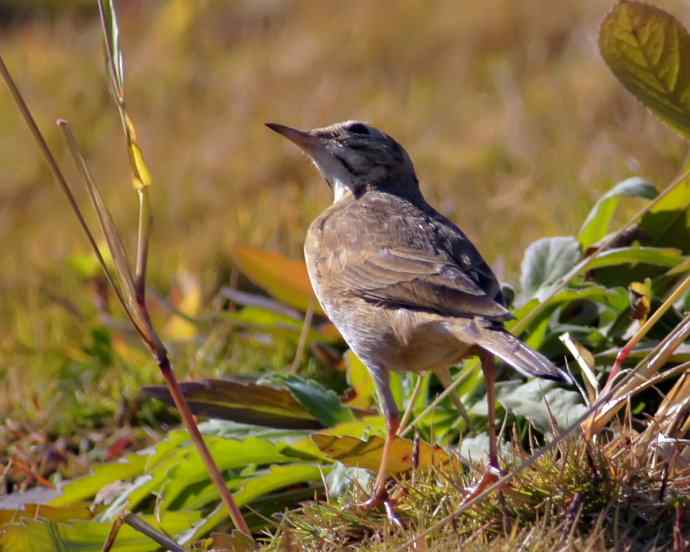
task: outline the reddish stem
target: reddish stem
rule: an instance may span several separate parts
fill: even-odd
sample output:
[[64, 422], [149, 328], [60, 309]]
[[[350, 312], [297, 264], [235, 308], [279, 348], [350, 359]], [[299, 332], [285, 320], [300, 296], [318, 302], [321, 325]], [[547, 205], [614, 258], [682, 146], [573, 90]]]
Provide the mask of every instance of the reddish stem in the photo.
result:
[[602, 392], [604, 393], [610, 389], [624, 364], [631, 352], [639, 341], [633, 338], [619, 351], [617, 355], [604, 388]]
[[166, 354], [165, 353], [157, 358], [161, 371], [172, 397], [185, 425], [207, 468], [209, 474], [229, 512], [235, 526], [243, 534], [252, 539], [251, 533], [232, 495], [226, 485], [225, 481], [210, 452], [197, 426], [195, 419], [178, 383]]

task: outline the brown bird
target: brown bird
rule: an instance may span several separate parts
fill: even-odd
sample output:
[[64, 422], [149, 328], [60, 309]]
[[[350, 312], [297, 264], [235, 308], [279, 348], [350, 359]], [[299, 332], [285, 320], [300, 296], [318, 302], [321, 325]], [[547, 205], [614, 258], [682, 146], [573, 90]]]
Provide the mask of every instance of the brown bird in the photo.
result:
[[305, 254], [309, 276], [319, 302], [351, 348], [367, 366], [374, 379], [387, 426], [387, 435], [374, 491], [367, 505], [374, 506], [385, 498], [389, 447], [400, 426], [400, 415], [389, 386], [390, 371], [434, 371], [445, 385], [450, 381], [448, 369], [463, 358], [475, 354], [480, 357], [487, 388], [490, 446], [489, 467], [472, 496], [496, 480], [499, 473], [495, 424], [495, 355], [525, 375], [570, 383], [570, 377], [539, 353], [530, 349], [503, 328], [503, 321], [512, 318], [505, 306], [498, 281], [473, 244], [457, 226], [433, 209], [422, 196], [412, 160], [402, 146], [387, 134], [361, 121], [347, 121], [323, 128], [303, 131], [270, 122], [266, 126], [295, 143], [309, 156], [334, 193], [334, 202], [310, 225], [305, 244]]

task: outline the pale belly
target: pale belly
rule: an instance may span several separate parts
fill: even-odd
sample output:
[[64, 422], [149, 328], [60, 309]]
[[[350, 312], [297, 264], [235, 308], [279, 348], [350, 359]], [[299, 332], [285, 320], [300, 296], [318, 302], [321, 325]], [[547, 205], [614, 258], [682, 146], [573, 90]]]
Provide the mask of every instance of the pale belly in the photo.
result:
[[418, 313], [403, 309], [389, 309], [369, 303], [361, 299], [338, 301], [337, 306], [320, 283], [312, 268], [308, 270], [313, 289], [321, 306], [331, 321], [339, 331], [348, 345], [368, 367], [379, 366], [386, 369], [400, 372], [409, 371], [417, 372], [441, 369], [455, 364], [465, 356], [470, 346], [460, 342], [454, 335], [447, 330], [442, 318], [426, 313]]

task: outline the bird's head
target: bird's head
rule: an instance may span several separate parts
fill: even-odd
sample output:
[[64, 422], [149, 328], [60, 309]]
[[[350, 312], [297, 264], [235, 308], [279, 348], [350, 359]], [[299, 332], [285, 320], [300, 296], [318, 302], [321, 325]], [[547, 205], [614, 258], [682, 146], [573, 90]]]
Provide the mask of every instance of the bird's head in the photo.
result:
[[350, 192], [357, 198], [369, 190], [388, 192], [405, 197], [418, 197], [419, 187], [412, 162], [406, 151], [389, 135], [365, 123], [358, 121], [346, 121], [326, 127], [304, 131], [273, 123], [267, 123], [268, 127], [292, 141], [309, 156], [333, 191], [336, 202]]

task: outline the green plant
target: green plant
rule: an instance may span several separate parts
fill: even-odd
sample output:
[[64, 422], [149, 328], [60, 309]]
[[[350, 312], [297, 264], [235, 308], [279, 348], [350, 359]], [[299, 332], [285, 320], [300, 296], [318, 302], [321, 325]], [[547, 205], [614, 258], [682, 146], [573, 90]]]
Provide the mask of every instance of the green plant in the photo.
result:
[[[688, 431], [687, 336], [690, 186], [686, 170], [659, 194], [649, 182], [635, 177], [619, 183], [597, 201], [576, 236], [538, 239], [525, 252], [512, 330], [557, 361], [567, 358], [582, 385], [578, 392], [538, 382], [502, 381], [498, 400], [512, 444], [503, 452], [514, 470], [498, 484], [510, 483], [503, 502], [491, 492], [462, 507], [462, 492], [482, 455], [486, 409], [478, 365], [468, 361], [454, 371], [454, 388], [468, 408], [469, 422], [461, 418], [430, 376], [407, 376], [396, 379], [396, 399], [411, 412], [408, 428], [423, 439], [417, 444], [400, 438], [397, 460], [403, 529], [390, 526], [384, 516], [350, 513], [347, 509], [367, 479], [362, 469], [376, 465], [382, 421], [376, 414], [373, 387], [367, 373], [345, 347], [331, 326], [316, 313], [302, 264], [243, 245], [231, 253], [237, 267], [275, 299], [229, 289], [233, 309], [183, 316], [200, 328], [210, 320], [227, 323], [248, 339], [310, 350], [309, 360], [293, 367], [307, 369], [326, 357], [345, 370], [349, 393], [341, 397], [342, 375], [333, 389], [296, 374], [190, 382], [180, 386], [195, 413], [231, 420], [205, 422], [203, 429], [238, 504], [255, 510], [248, 518], [253, 531], [268, 530], [267, 547], [289, 546], [296, 539], [314, 547], [362, 546], [373, 549], [414, 543], [419, 547], [528, 546], [534, 526], [544, 533], [543, 549], [566, 541], [584, 546], [672, 545], [674, 524], [681, 527], [686, 508], [682, 440]], [[199, 540], [223, 521], [210, 478], [196, 458], [186, 433], [177, 429], [143, 454], [131, 454], [120, 462], [97, 467], [93, 474], [70, 482], [42, 516], [31, 510], [3, 530], [0, 543], [49, 542], [56, 546], [74, 542], [97, 550], [110, 532], [111, 524], [131, 510], [184, 544]], [[606, 17], [601, 34], [601, 53], [624, 85], [677, 130], [687, 133], [687, 33], [679, 23], [659, 9], [633, 2], [622, 2]], [[646, 203], [619, 231], [611, 231], [618, 209], [628, 198]], [[126, 549], [130, 537], [141, 548], [158, 546], [123, 528], [114, 549]], [[174, 402], [164, 387], [146, 387], [144, 393]], [[79, 505], [98, 496], [95, 518]], [[582, 421], [590, 439], [567, 439], [579, 432]], [[221, 535], [212, 535], [210, 546], [226, 542]], [[288, 509], [279, 523], [271, 515]], [[298, 504], [315, 497], [319, 499], [295, 510]], [[660, 60], [653, 65], [640, 65], [646, 59]], [[452, 457], [462, 456], [462, 468]]]

